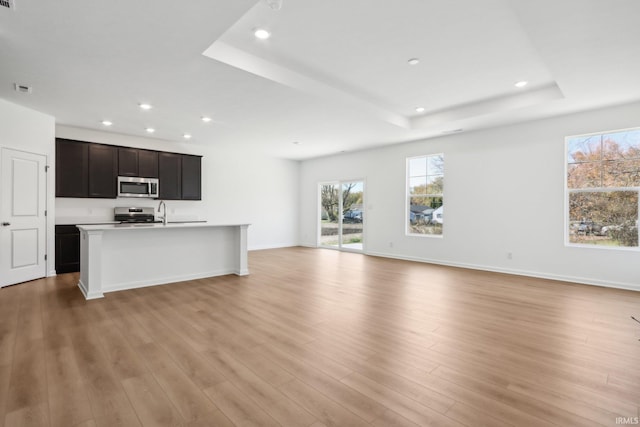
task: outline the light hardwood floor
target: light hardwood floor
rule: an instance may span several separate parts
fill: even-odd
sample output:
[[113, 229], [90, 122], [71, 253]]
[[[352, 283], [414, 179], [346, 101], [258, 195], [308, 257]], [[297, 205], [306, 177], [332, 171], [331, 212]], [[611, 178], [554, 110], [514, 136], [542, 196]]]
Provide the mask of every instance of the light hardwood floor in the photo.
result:
[[8, 426], [315, 426], [567, 426], [616, 425], [616, 417], [638, 417], [640, 397], [640, 326], [629, 318], [640, 316], [640, 293], [305, 248], [294, 248], [251, 252], [249, 277], [228, 276], [107, 294], [102, 300], [85, 301], [76, 285], [76, 273], [0, 289], [0, 423]]

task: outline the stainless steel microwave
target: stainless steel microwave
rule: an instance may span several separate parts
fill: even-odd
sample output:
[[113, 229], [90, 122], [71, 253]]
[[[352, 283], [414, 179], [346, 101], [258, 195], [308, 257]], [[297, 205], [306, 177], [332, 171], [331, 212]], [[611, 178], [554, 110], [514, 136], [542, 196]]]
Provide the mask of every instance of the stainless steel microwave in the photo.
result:
[[156, 178], [128, 177], [118, 176], [118, 197], [134, 197], [159, 198], [159, 180]]

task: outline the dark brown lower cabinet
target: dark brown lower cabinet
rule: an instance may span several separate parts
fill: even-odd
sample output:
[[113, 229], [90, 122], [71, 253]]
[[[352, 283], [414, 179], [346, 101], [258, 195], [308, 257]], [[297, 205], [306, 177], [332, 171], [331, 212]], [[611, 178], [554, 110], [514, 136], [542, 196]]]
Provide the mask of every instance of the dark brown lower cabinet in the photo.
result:
[[80, 269], [80, 234], [78, 228], [74, 225], [56, 225], [55, 230], [55, 235], [56, 257], [55, 261], [56, 273], [59, 274], [73, 272], [78, 272]]

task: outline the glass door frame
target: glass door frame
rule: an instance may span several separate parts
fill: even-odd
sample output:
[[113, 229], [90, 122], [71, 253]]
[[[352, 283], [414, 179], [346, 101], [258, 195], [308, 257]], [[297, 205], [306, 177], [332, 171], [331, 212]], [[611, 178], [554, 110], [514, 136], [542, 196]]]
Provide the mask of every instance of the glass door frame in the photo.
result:
[[[317, 247], [348, 252], [365, 253], [367, 212], [366, 211], [366, 179], [349, 179], [345, 180], [322, 181], [317, 184], [317, 189], [318, 193], [317, 198]], [[356, 249], [343, 246], [343, 193], [343, 184], [361, 182], [363, 187], [362, 194], [362, 249]], [[338, 185], [338, 245], [327, 245], [322, 243], [322, 213], [323, 209], [322, 200], [322, 185]]]

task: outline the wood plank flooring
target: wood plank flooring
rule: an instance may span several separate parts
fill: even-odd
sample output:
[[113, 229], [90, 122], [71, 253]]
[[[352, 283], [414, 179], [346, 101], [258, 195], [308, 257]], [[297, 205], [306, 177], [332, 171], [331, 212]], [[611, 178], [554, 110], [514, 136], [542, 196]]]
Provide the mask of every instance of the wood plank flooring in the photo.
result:
[[321, 249], [291, 248], [250, 252], [250, 277], [228, 276], [107, 294], [103, 300], [85, 301], [77, 287], [78, 274], [68, 274], [0, 289], [0, 425], [65, 427], [162, 426], [554, 426], [615, 426], [640, 416], [640, 326], [629, 317], [640, 317], [640, 293], [365, 256]]

